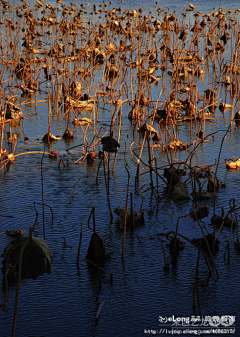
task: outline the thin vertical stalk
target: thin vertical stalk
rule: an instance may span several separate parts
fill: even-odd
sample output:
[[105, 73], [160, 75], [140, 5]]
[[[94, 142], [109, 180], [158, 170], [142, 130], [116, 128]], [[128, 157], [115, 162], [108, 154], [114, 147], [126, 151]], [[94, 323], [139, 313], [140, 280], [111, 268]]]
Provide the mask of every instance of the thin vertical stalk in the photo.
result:
[[84, 216], [81, 224], [80, 235], [78, 248], [77, 259], [77, 267], [79, 264], [79, 260], [80, 252], [82, 237], [83, 223], [86, 216], [89, 211], [87, 211]]
[[18, 305], [19, 295], [21, 278], [22, 268], [22, 263], [23, 255], [25, 248], [27, 245], [32, 239], [32, 229], [30, 226], [29, 231], [29, 236], [26, 240], [21, 249], [19, 258], [18, 271], [18, 279], [17, 283], [15, 300], [14, 315], [13, 320], [11, 333], [11, 337], [14, 337], [15, 333], [16, 322]]
[[148, 150], [149, 159], [150, 175], [151, 186], [152, 192], [154, 187], [153, 182], [152, 167], [152, 162], [150, 148], [150, 138], [149, 134], [147, 134]]
[[44, 207], [44, 198], [43, 183], [43, 160], [45, 149], [44, 147], [44, 151], [42, 155], [41, 162], [41, 184], [42, 200], [42, 209], [43, 215], [42, 213], [43, 221], [43, 229], [44, 241], [45, 239], [45, 222]]
[[121, 254], [122, 259], [124, 259], [125, 245], [126, 232], [127, 222], [127, 212], [128, 198], [129, 190], [130, 178], [130, 174], [127, 168], [127, 166], [124, 167], [126, 168], [128, 175], [127, 191], [126, 195], [125, 210], [124, 227], [123, 243], [122, 248], [122, 256]]
[[113, 217], [112, 213], [110, 200], [109, 191], [108, 187], [109, 187], [106, 179], [106, 175], [105, 162], [105, 156], [104, 154], [103, 159], [104, 174], [105, 182], [106, 190], [108, 203], [110, 214], [110, 222], [112, 222]]

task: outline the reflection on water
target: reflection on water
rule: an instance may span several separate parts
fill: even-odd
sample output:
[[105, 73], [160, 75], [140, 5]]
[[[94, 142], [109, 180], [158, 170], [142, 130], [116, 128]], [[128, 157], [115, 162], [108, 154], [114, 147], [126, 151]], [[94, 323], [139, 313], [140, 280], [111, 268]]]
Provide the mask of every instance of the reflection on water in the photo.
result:
[[[0, 248], [1, 253], [10, 240], [5, 234], [6, 230], [21, 228], [26, 232], [34, 223], [37, 210], [38, 221], [35, 231], [36, 236], [43, 237], [42, 185], [41, 178], [41, 159], [42, 165], [44, 202], [53, 209], [53, 220], [48, 206], [44, 208], [46, 237], [53, 259], [51, 275], [43, 275], [36, 280], [22, 280], [20, 288], [16, 332], [17, 336], [143, 336], [145, 329], [159, 329], [158, 316], [185, 316], [198, 315], [197, 307], [193, 308], [193, 293], [198, 251], [189, 241], [179, 254], [177, 266], [166, 271], [162, 244], [168, 263], [171, 259], [165, 237], [161, 240], [161, 234], [176, 229], [178, 217], [189, 213], [192, 209], [192, 201], [174, 201], [166, 198], [164, 192], [165, 185], [159, 178], [160, 201], [149, 191], [150, 178], [145, 163], [149, 161], [147, 147], [143, 151], [140, 172], [139, 187], [142, 193], [137, 193], [135, 188], [136, 158], [130, 152], [130, 145], [135, 142], [132, 148], [139, 155], [143, 140], [127, 118], [131, 106], [124, 104], [122, 108], [123, 116], [120, 143], [114, 174], [110, 174], [109, 189], [111, 208], [125, 207], [128, 177], [126, 165], [130, 173], [129, 192], [133, 193], [133, 209], [139, 212], [141, 205], [145, 213], [145, 224], [132, 232], [127, 228], [124, 261], [121, 260], [123, 236], [123, 231], [115, 225], [116, 214], [111, 225], [105, 183], [104, 170], [99, 158], [91, 165], [77, 161], [83, 154], [82, 145], [84, 141], [83, 128], [72, 125], [73, 113], [69, 126], [75, 135], [72, 141], [56, 140], [49, 149], [41, 140], [47, 131], [48, 117], [48, 89], [47, 84], [37, 96], [32, 96], [32, 102], [23, 106], [24, 120], [13, 126], [7, 125], [3, 140], [4, 148], [11, 149], [7, 141], [7, 132], [17, 133], [17, 153], [25, 152], [6, 171], [2, 170], [0, 176], [1, 241]], [[239, 256], [234, 249], [233, 242], [237, 240], [235, 228], [230, 245], [230, 265], [225, 254], [230, 229], [224, 228], [219, 236], [220, 249], [216, 256], [216, 263], [220, 278], [214, 272], [210, 277], [203, 254], [199, 261], [199, 291], [202, 315], [237, 315], [239, 299]], [[223, 114], [217, 108], [214, 121], [205, 123], [205, 134], [212, 134], [219, 130], [216, 137], [198, 147], [192, 158], [192, 165], [214, 164], [217, 160], [222, 140], [229, 125], [230, 109]], [[232, 197], [239, 206], [240, 200], [236, 187], [240, 177], [240, 171], [227, 171], [224, 165], [219, 165], [217, 178], [226, 183], [226, 187], [219, 190], [215, 203], [212, 199], [199, 204], [208, 204], [210, 208], [209, 218], [201, 222], [207, 232], [212, 232], [211, 219], [214, 207], [218, 215], [223, 207], [226, 212]], [[105, 269], [114, 275], [112, 286], [108, 273], [102, 272], [100, 290], [98, 276], [94, 274], [85, 259], [92, 232], [86, 224], [91, 208], [95, 206], [96, 230], [102, 239], [110, 256], [105, 265]], [[103, 127], [100, 136], [110, 129], [111, 117], [115, 112], [115, 126], [118, 130], [119, 120], [118, 110], [107, 99], [99, 104], [94, 126], [98, 130]], [[9, 289], [7, 311], [1, 313], [0, 336], [10, 336], [16, 288], [12, 285]], [[233, 128], [223, 143], [220, 162], [233, 157], [238, 158], [239, 130]], [[202, 235], [198, 223], [189, 217], [180, 219], [178, 231], [190, 240]], [[51, 133], [62, 136], [68, 123], [62, 108], [58, 114], [51, 110]], [[199, 124], [180, 123], [178, 127], [182, 143], [192, 144], [199, 129]], [[159, 147], [153, 150], [159, 168], [168, 164], [168, 157]], [[186, 151], [168, 154], [174, 163], [186, 160]], [[30, 151], [58, 151], [58, 159], [31, 153]], [[151, 87], [151, 95], [156, 101], [162, 88], [162, 81]], [[116, 4], [131, 9], [146, 6], [140, 1]], [[83, 221], [83, 230], [80, 255], [79, 270], [76, 264], [81, 225]], [[184, 10], [178, 0], [168, 4], [170, 12]], [[207, 78], [198, 80], [198, 90], [201, 94], [209, 85]], [[200, 9], [205, 13], [214, 7], [213, 1], [203, 1]], [[87, 132], [89, 146], [96, 131], [91, 125]], [[105, 299], [97, 327], [94, 322], [98, 308]], [[171, 77], [165, 72], [164, 84], [167, 89], [171, 86]], [[227, 90], [223, 86], [218, 97], [225, 100]], [[155, 16], [155, 2], [149, 2], [149, 8]], [[61, 157], [67, 166], [57, 167]], [[158, 6], [167, 11], [166, 5], [159, 2]], [[91, 112], [84, 112], [84, 117], [91, 118]], [[23, 129], [29, 140], [24, 143]], [[102, 150], [99, 142], [94, 151]], [[99, 82], [102, 76], [97, 74], [95, 81]], [[236, 8], [236, 1], [227, 5]], [[193, 19], [193, 14], [188, 12], [189, 21]], [[111, 168], [115, 158], [111, 153]], [[54, 1], [48, 1], [53, 5], [61, 6]], [[221, 6], [225, 5], [224, 1], [219, 1]], [[132, 83], [135, 91], [137, 83]], [[226, 99], [230, 103], [230, 93]], [[145, 109], [145, 114], [152, 112]], [[91, 13], [88, 7], [85, 12]], [[91, 17], [98, 22], [97, 17]]]

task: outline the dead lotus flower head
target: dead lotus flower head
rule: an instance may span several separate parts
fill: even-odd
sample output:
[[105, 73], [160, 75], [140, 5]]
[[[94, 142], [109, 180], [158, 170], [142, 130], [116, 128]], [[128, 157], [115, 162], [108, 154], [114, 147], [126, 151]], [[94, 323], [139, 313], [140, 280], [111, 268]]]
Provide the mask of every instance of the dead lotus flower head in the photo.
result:
[[101, 142], [103, 146], [103, 151], [110, 152], [112, 152], [117, 153], [118, 149], [119, 147], [120, 149], [120, 145], [112, 136], [111, 134], [111, 136], [107, 136], [101, 139]]
[[4, 258], [2, 271], [4, 275], [9, 270], [13, 271], [11, 273], [6, 275], [10, 277], [9, 281], [15, 282], [19, 271], [19, 263], [21, 254], [22, 252], [22, 263], [21, 278], [31, 278], [35, 279], [39, 276], [47, 272], [49, 275], [51, 272], [51, 263], [52, 261], [49, 248], [46, 241], [40, 238], [36, 237], [32, 237], [32, 230], [30, 227], [29, 236], [21, 236], [15, 239], [8, 244], [4, 250], [2, 256]]
[[82, 87], [81, 82], [73, 81], [70, 86], [70, 93], [72, 97], [80, 97], [82, 93]]

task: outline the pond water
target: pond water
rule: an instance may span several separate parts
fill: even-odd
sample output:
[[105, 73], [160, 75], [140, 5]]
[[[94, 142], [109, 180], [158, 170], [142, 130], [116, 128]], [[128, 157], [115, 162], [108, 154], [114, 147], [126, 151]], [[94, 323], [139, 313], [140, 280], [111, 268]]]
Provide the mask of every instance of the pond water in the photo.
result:
[[[12, 153], [14, 145], [8, 143], [9, 132], [17, 135], [15, 154], [20, 154], [14, 162], [0, 171], [0, 228], [1, 232], [0, 249], [1, 253], [12, 239], [5, 234], [6, 230], [21, 228], [27, 233], [34, 224], [37, 212], [39, 217], [33, 234], [43, 239], [43, 215], [44, 213], [45, 235], [52, 257], [52, 271], [50, 275], [45, 274], [35, 279], [21, 280], [15, 336], [121, 336], [143, 336], [147, 334], [165, 335], [164, 329], [176, 328], [179, 334], [185, 327], [175, 322], [161, 323], [161, 318], [196, 317], [200, 315], [196, 294], [194, 306], [193, 297], [198, 251], [189, 241], [203, 236], [199, 224], [190, 217], [178, 218], [191, 212], [193, 208], [192, 200], [174, 200], [166, 196], [164, 182], [153, 172], [153, 185], [158, 187], [158, 192], [151, 193], [148, 146], [145, 141], [141, 158], [139, 183], [136, 187], [137, 159], [144, 141], [137, 131], [139, 125], [134, 126], [128, 118], [131, 107], [128, 101], [121, 108], [112, 104], [109, 96], [100, 99], [94, 111], [83, 111], [81, 117], [92, 118], [92, 124], [86, 131], [87, 143], [84, 137], [86, 126], [75, 126], [72, 122], [75, 116], [71, 109], [69, 128], [75, 133], [72, 140], [56, 140], [49, 146], [41, 140], [47, 132], [49, 119], [52, 134], [62, 136], [69, 122], [63, 108], [58, 109], [56, 102], [49, 108], [48, 101], [57, 82], [44, 80], [43, 71], [41, 75], [41, 89], [30, 97], [23, 97], [17, 87], [22, 83], [15, 76], [12, 82], [12, 66], [6, 66], [6, 60], [12, 60], [12, 52], [6, 55], [8, 29], [4, 23], [1, 28], [3, 66], [1, 71], [2, 101], [4, 107], [6, 96], [19, 95], [14, 104], [20, 104], [25, 118], [18, 123], [6, 124], [3, 133], [3, 148]], [[169, 133], [177, 132], [182, 142], [190, 144], [196, 140], [196, 135], [200, 129], [204, 129], [207, 141], [199, 144], [195, 152], [193, 144], [187, 151], [163, 152], [161, 146], [151, 148], [150, 154], [156, 158], [159, 175], [163, 176], [163, 168], [172, 163], [184, 162], [192, 152], [187, 162], [189, 166], [212, 165], [230, 158], [239, 158], [239, 130], [231, 119], [239, 107], [239, 88], [235, 97], [231, 98], [230, 87], [222, 84], [222, 63], [230, 63], [233, 51], [237, 48], [229, 42], [223, 54], [218, 56], [216, 64], [218, 78], [216, 82], [213, 61], [204, 66], [206, 76], [181, 80], [181, 86], [196, 82], [199, 96], [204, 97], [204, 91], [217, 85], [218, 105], [222, 101], [233, 106], [223, 113], [219, 108], [202, 123], [182, 121], [178, 123], [178, 129], [169, 124]], [[235, 328], [235, 336], [240, 332], [239, 315], [239, 276], [240, 258], [233, 243], [237, 241], [237, 227], [233, 230], [229, 246], [230, 260], [226, 251], [230, 233], [229, 228], [223, 228], [219, 235], [219, 252], [214, 256], [219, 278], [208, 257], [212, 272], [210, 275], [203, 254], [199, 254], [198, 285], [201, 315], [213, 317], [234, 316], [236, 323], [226, 328]], [[182, 23], [181, 11], [187, 14], [184, 25], [192, 26], [195, 12], [199, 10], [204, 14], [219, 8], [235, 10], [239, 2], [230, 1], [225, 8], [225, 1], [212, 1], [192, 2], [196, 7], [194, 12], [186, 12], [187, 2], [172, 1], [166, 2], [119, 1], [109, 5], [108, 10], [115, 7], [130, 10], [143, 8], [143, 14], [163, 19], [165, 11], [175, 12]], [[114, 173], [110, 172], [109, 188], [110, 204], [113, 216], [111, 220], [106, 190], [104, 170], [99, 158], [91, 164], [81, 161], [84, 143], [90, 148], [97, 139], [110, 132], [112, 115], [114, 118], [114, 136], [117, 140], [121, 116], [121, 131]], [[240, 195], [237, 187], [240, 177], [239, 170], [227, 170], [224, 164], [219, 164], [216, 178], [227, 185], [217, 191], [217, 197], [197, 203], [209, 206], [209, 216], [200, 222], [206, 234], [213, 233], [211, 218], [214, 213], [220, 215], [223, 206], [225, 214], [230, 208], [230, 200], [234, 197], [237, 208], [240, 203]], [[104, 90], [107, 84], [115, 85], [117, 95], [134, 100], [140, 86], [135, 68], [126, 67], [126, 77], [112, 83], [107, 83], [104, 78], [105, 63], [94, 70], [91, 80], [82, 80], [80, 72], [75, 80], [81, 80], [85, 90], [94, 97], [96, 90]], [[106, 249], [110, 256], [104, 266], [106, 272], [101, 272], [101, 287], [97, 272], [85, 260], [92, 233], [88, 225], [88, 218], [93, 206], [95, 210], [96, 231], [103, 241]], [[156, 74], [161, 80], [153, 84], [140, 84], [142, 92], [153, 101], [149, 106], [142, 108], [144, 116], [152, 113], [157, 102], [164, 103], [170, 91], [174, 89], [172, 79], [168, 72], [172, 68], [168, 60], [165, 73], [158, 67]], [[118, 206], [125, 208], [129, 172], [130, 176], [128, 202], [130, 208], [130, 192], [133, 197], [133, 209], [138, 212], [141, 208], [145, 212], [144, 224], [133, 230], [127, 229], [124, 256], [122, 260], [123, 230], [116, 225], [117, 215], [113, 212]], [[6, 310], [1, 312], [0, 336], [10, 336], [14, 312], [16, 284], [9, 286]], [[185, 247], [179, 254], [176, 267], [170, 264], [171, 259], [165, 234], [176, 229], [179, 218], [178, 232], [187, 238]], [[83, 19], [90, 20], [93, 26], [105, 21], [105, 14], [91, 15], [93, 2], [85, 6]], [[148, 33], [143, 32], [140, 47], [136, 39], [133, 59], [154, 45], [148, 38]], [[43, 44], [46, 49], [53, 44], [54, 37], [45, 33], [49, 29], [60, 36], [55, 27], [44, 26]], [[76, 64], [72, 61], [57, 66], [76, 71]], [[153, 127], [162, 132], [164, 143], [166, 139], [165, 127], [155, 122]], [[164, 38], [160, 30], [154, 38], [159, 49]], [[77, 268], [77, 257], [80, 233], [82, 223], [82, 237], [79, 264]], [[16, 18], [15, 11], [2, 14], [3, 7], [1, 3], [1, 22], [7, 16]], [[38, 152], [58, 151], [58, 157], [54, 158]], [[79, 49], [84, 44], [86, 36], [79, 35], [77, 41]], [[205, 55], [203, 36], [199, 48], [199, 57]], [[169, 32], [172, 49], [177, 41], [173, 32]], [[17, 41], [17, 54], [21, 54], [22, 35]], [[112, 42], [119, 46], [119, 36], [112, 34]], [[95, 325], [95, 317], [102, 303], [99, 321]], [[59, 8], [58, 16], [62, 7], [54, 1], [47, 2]], [[191, 45], [191, 33], [189, 33], [185, 48]], [[169, 265], [169, 270], [165, 270], [164, 251]], [[100, 141], [95, 147], [96, 152], [103, 149]], [[112, 169], [115, 153], [110, 155], [110, 165]], [[232, 79], [238, 85], [239, 76], [235, 74]], [[29, 1], [30, 9], [34, 10], [35, 1]], [[197, 104], [197, 109], [201, 110], [203, 98]], [[5, 298], [5, 291], [1, 291], [1, 303]], [[181, 93], [179, 97], [185, 100], [188, 94]], [[92, 66], [81, 62], [85, 70]], [[156, 13], [159, 6], [164, 10], [161, 14]], [[126, 63], [119, 59], [119, 68]], [[67, 50], [67, 38], [62, 38]], [[58, 165], [61, 158], [66, 165]], [[236, 13], [237, 28], [239, 24], [239, 17]], [[21, 28], [25, 22], [22, 17], [20, 22]], [[70, 7], [70, 1], [65, 1], [66, 6]], [[42, 13], [38, 11], [36, 15], [41, 18]], [[184, 333], [192, 337], [194, 332]], [[97, 7], [104, 3], [96, 1]], [[24, 135], [30, 139], [24, 142]], [[109, 273], [113, 275], [112, 285]], [[189, 182], [190, 193], [193, 188]], [[45, 205], [43, 214], [42, 201]], [[189, 178], [188, 173], [183, 181]], [[17, 37], [13, 34], [12, 41]], [[233, 34], [232, 40], [237, 41]], [[211, 168], [215, 172], [216, 166]]]

